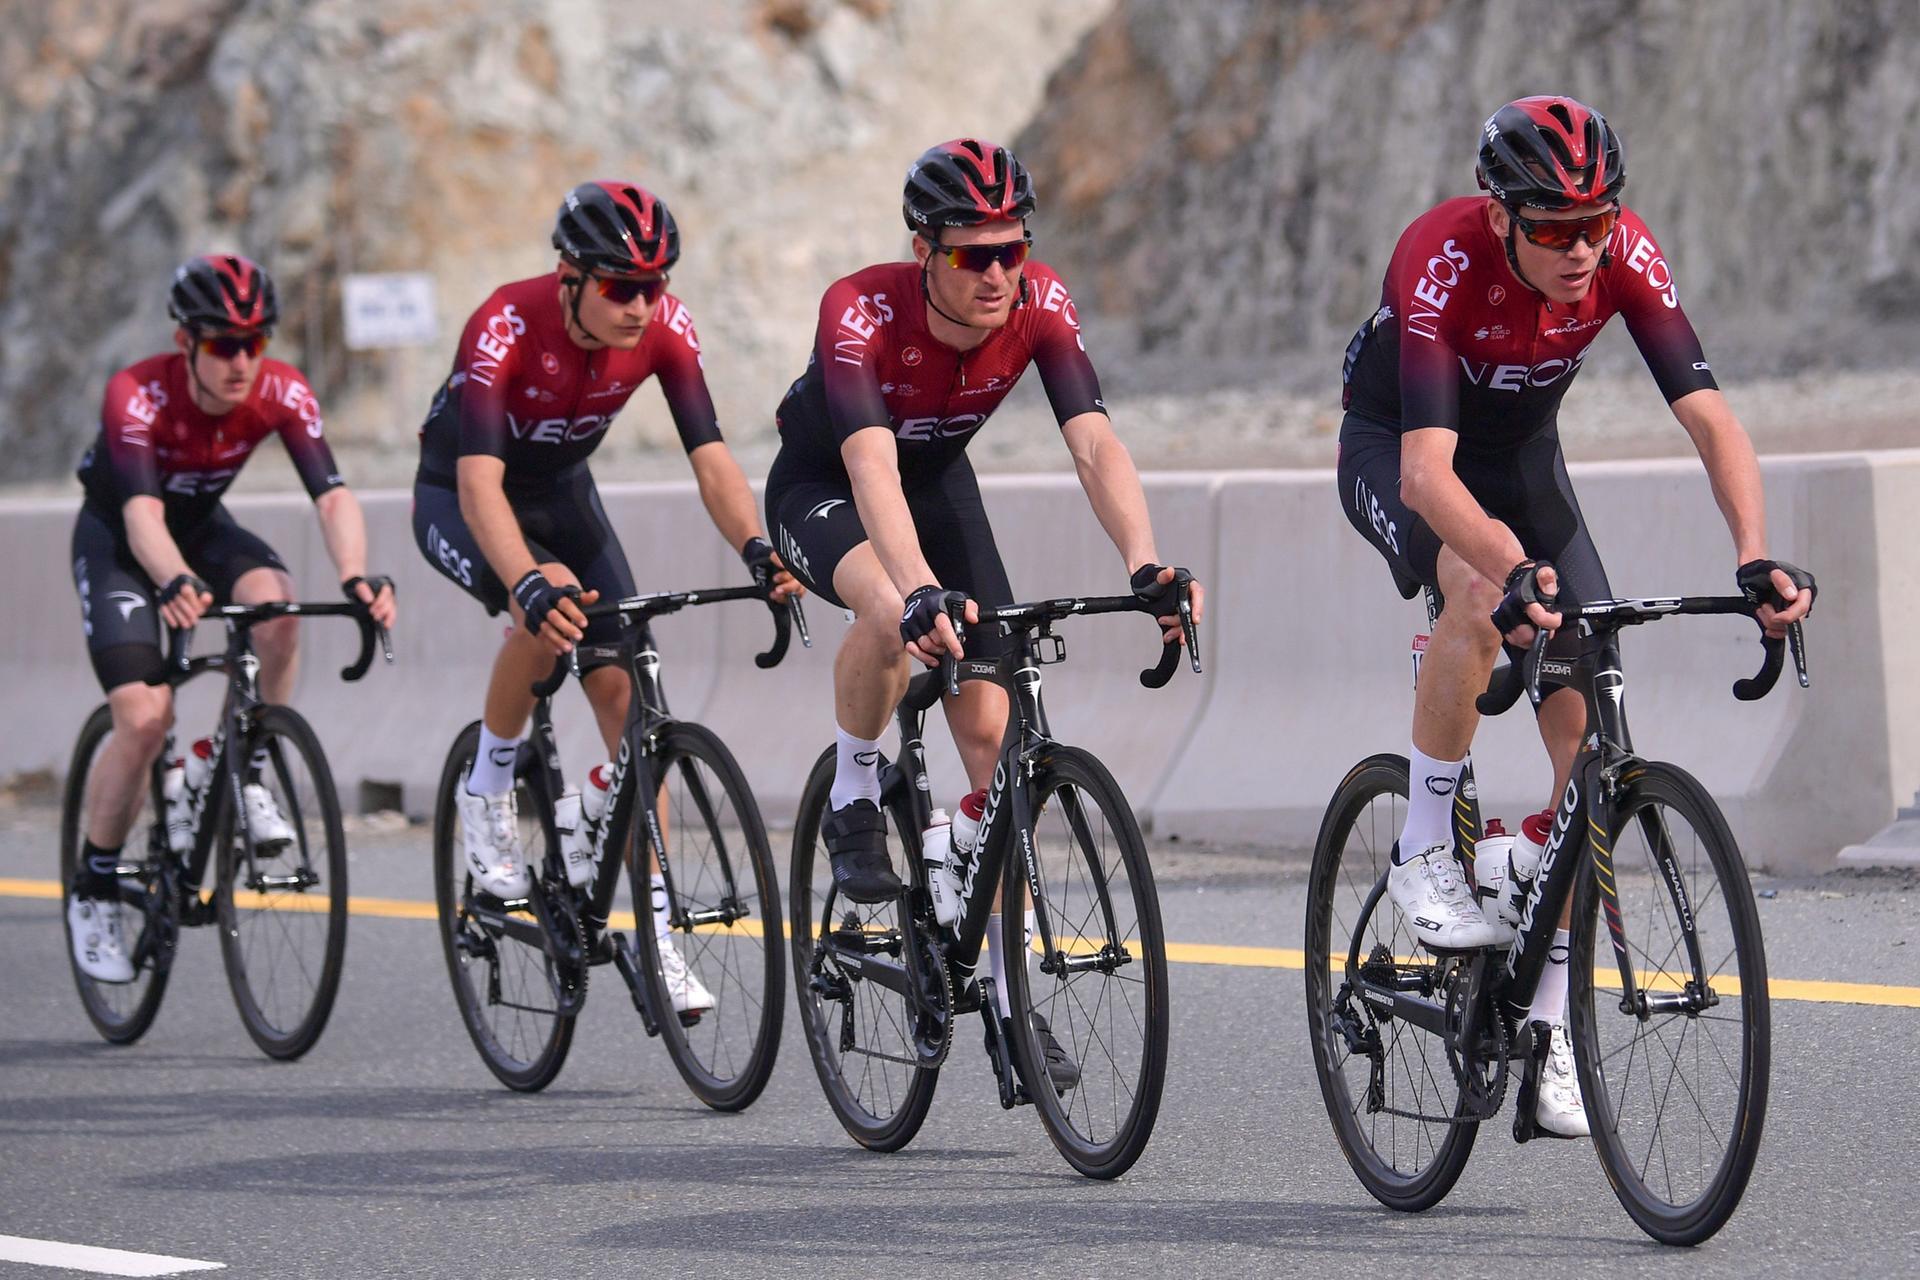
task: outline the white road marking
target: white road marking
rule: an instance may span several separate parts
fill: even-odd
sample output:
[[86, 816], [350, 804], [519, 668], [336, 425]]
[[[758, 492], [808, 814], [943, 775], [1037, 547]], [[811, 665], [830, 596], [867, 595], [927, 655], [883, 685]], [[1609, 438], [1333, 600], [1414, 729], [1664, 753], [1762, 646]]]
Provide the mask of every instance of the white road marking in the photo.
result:
[[102, 1275], [142, 1277], [170, 1276], [186, 1272], [224, 1269], [227, 1264], [7, 1235], [0, 1235], [0, 1261], [70, 1269]]

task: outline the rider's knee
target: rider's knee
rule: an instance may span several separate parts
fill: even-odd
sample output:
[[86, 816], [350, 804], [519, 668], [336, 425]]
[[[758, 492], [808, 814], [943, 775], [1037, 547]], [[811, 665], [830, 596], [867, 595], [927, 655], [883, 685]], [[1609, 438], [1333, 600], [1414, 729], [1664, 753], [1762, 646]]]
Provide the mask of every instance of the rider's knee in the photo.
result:
[[251, 630], [253, 643], [256, 651], [265, 661], [289, 660], [298, 650], [298, 619], [290, 617], [284, 617], [258, 623]]
[[111, 702], [115, 734], [124, 736], [146, 756], [156, 755], [162, 746], [173, 719], [171, 689], [167, 686], [139, 685], [117, 691]]

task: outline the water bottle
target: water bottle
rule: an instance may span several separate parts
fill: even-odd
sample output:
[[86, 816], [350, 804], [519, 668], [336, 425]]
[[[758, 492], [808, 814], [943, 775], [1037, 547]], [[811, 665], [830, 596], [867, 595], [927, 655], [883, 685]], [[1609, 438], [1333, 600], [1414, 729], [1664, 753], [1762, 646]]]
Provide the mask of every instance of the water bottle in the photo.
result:
[[[593, 881], [597, 868], [593, 853], [599, 823], [607, 808], [612, 772], [611, 763], [601, 763], [590, 769], [583, 786], [578, 789], [569, 788], [555, 807], [556, 826], [560, 828], [561, 844], [569, 882], [575, 887], [585, 887]], [[570, 802], [571, 824], [562, 821], [562, 808]]]
[[958, 886], [948, 865], [952, 839], [950, 822], [945, 809], [934, 809], [929, 826], [923, 834], [922, 858], [937, 921], [943, 926], [952, 927], [959, 919]]
[[951, 825], [953, 860], [956, 878], [977, 844], [987, 793], [982, 787], [962, 799]]
[[1475, 845], [1473, 863], [1476, 903], [1489, 923], [1512, 925], [1518, 922], [1518, 912], [1509, 915], [1507, 890], [1511, 854], [1516, 841], [1514, 836], [1506, 832], [1501, 818], [1487, 819], [1484, 833]]
[[191, 743], [183, 758], [171, 762], [163, 778], [163, 796], [167, 805], [168, 846], [177, 853], [191, 852], [194, 836], [194, 813], [213, 768], [213, 744], [210, 738], [201, 738]]
[[1507, 880], [1507, 897], [1513, 920], [1517, 923], [1535, 882], [1547, 842], [1550, 838], [1553, 826], [1553, 811], [1549, 809], [1523, 819], [1520, 836], [1515, 840], [1510, 857], [1510, 868]]

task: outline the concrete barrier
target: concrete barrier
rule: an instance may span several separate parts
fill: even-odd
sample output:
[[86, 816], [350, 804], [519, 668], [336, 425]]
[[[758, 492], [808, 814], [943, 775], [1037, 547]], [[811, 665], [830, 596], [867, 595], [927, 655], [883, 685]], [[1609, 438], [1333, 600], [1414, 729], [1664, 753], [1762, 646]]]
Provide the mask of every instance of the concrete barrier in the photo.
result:
[[[1404, 750], [1410, 705], [1408, 644], [1425, 615], [1392, 592], [1384, 567], [1341, 516], [1330, 471], [1150, 475], [1146, 481], [1161, 553], [1193, 567], [1209, 590], [1203, 678], [1184, 670], [1162, 691], [1141, 689], [1136, 673], [1156, 656], [1149, 628], [1132, 618], [1073, 620], [1061, 627], [1070, 659], [1046, 672], [1055, 734], [1098, 751], [1157, 832], [1294, 845], [1310, 840], [1325, 802], [1350, 762], [1377, 750]], [[1683, 763], [1717, 795], [1754, 863], [1797, 870], [1830, 867], [1836, 850], [1878, 832], [1920, 780], [1920, 676], [1910, 660], [1920, 612], [1920, 565], [1903, 517], [1920, 508], [1920, 451], [1776, 458], [1765, 462], [1772, 547], [1820, 572], [1824, 590], [1809, 645], [1816, 688], [1784, 687], [1762, 704], [1737, 704], [1728, 687], [1759, 664], [1751, 625], [1736, 619], [1674, 619], [1627, 633], [1628, 706], [1642, 753]], [[397, 577], [403, 612], [393, 669], [378, 665], [359, 686], [338, 681], [355, 639], [346, 624], [308, 625], [295, 703], [316, 723], [350, 806], [362, 780], [401, 786], [408, 810], [426, 812], [448, 741], [477, 712], [501, 626], [430, 568], [413, 548], [406, 492], [364, 493], [377, 569]], [[809, 764], [831, 737], [831, 660], [845, 621], [819, 601], [809, 611], [816, 646], [763, 673], [750, 660], [772, 635], [767, 613], [747, 603], [698, 609], [656, 623], [668, 692], [677, 713], [712, 725], [737, 752], [770, 820], [787, 820]], [[75, 501], [0, 501], [0, 532], [26, 578], [20, 598], [53, 604], [8, 615], [0, 663], [7, 732], [0, 736], [0, 774], [65, 768], [74, 733], [98, 695], [73, 616], [68, 546]], [[1575, 481], [1618, 594], [1723, 593], [1731, 588], [1728, 538], [1697, 462], [1653, 461], [1575, 466]], [[989, 477], [982, 486], [1016, 593], [1025, 598], [1121, 591], [1122, 569], [1071, 476]], [[740, 565], [713, 533], [691, 485], [608, 485], [603, 494], [644, 589], [682, 588], [740, 581]], [[1475, 748], [1486, 812], [1516, 815], [1544, 803], [1549, 777], [1529, 716], [1519, 711], [1483, 726]], [[234, 498], [233, 513], [279, 548], [305, 592], [329, 599], [334, 578], [307, 501], [297, 495]], [[576, 773], [601, 752], [583, 700], [571, 691], [559, 700], [563, 755]], [[938, 793], [948, 804], [965, 788], [947, 736], [934, 724], [928, 736]], [[210, 725], [219, 686], [204, 680], [181, 703], [186, 729]]]

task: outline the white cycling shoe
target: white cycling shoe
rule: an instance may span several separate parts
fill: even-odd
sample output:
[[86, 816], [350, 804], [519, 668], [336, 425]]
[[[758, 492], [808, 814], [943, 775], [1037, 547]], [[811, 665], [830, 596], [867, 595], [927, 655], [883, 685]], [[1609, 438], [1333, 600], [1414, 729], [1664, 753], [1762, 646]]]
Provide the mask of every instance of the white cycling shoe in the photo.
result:
[[476, 887], [501, 900], [526, 898], [531, 890], [531, 879], [519, 844], [517, 810], [513, 791], [489, 796], [470, 795], [463, 784], [456, 793], [456, 805], [462, 826], [465, 856]]
[[1475, 949], [1511, 940], [1511, 930], [1503, 931], [1482, 913], [1464, 879], [1449, 844], [1443, 843], [1427, 847], [1423, 852], [1393, 866], [1388, 873], [1388, 892], [1420, 942], [1430, 947], [1452, 950]]
[[712, 1010], [716, 1002], [711, 992], [690, 969], [671, 938], [658, 938], [657, 945], [663, 976], [676, 1014], [696, 1017]]
[[295, 833], [281, 812], [271, 792], [263, 783], [247, 783], [243, 788], [243, 801], [248, 831], [256, 849], [269, 854], [277, 852], [293, 843]]
[[135, 972], [125, 945], [125, 905], [118, 900], [92, 899], [70, 896], [67, 905], [67, 922], [75, 964], [84, 975], [97, 982], [122, 984], [132, 982]]
[[1536, 1125], [1550, 1133], [1569, 1138], [1590, 1136], [1590, 1128], [1580, 1091], [1576, 1069], [1572, 1059], [1568, 1034], [1564, 1026], [1555, 1025], [1551, 1030], [1549, 1052], [1541, 1074], [1535, 1111]]

